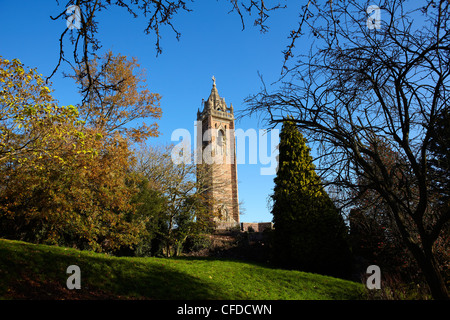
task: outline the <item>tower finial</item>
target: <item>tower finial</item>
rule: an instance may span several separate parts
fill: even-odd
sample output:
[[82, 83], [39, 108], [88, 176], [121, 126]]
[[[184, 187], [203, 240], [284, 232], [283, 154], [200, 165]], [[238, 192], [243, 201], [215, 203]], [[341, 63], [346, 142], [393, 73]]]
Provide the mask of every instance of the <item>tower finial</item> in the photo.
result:
[[216, 86], [216, 80], [214, 76], [212, 76], [213, 84], [213, 86]]

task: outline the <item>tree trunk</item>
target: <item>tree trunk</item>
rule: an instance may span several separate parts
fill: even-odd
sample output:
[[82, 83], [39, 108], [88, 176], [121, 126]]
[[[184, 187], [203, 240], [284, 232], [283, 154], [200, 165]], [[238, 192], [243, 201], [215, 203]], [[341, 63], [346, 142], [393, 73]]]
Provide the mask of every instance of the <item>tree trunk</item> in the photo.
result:
[[432, 251], [433, 243], [432, 241], [428, 241], [428, 237], [425, 233], [425, 229], [421, 228], [419, 230], [419, 235], [422, 240], [422, 249], [419, 244], [409, 241], [410, 235], [406, 229], [406, 228], [399, 216], [399, 210], [396, 202], [394, 200], [388, 203], [392, 210], [396, 224], [409, 250], [418, 263], [419, 267], [423, 273], [433, 298], [439, 300], [449, 300], [449, 294], [444, 279], [443, 279], [439, 270], [438, 264]]
[[434, 299], [441, 300], [449, 300], [449, 294], [444, 280], [440, 272], [438, 265], [434, 256], [432, 252], [431, 248], [426, 248], [424, 253], [419, 255], [421, 257], [416, 257], [419, 264], [423, 272], [432, 295]]

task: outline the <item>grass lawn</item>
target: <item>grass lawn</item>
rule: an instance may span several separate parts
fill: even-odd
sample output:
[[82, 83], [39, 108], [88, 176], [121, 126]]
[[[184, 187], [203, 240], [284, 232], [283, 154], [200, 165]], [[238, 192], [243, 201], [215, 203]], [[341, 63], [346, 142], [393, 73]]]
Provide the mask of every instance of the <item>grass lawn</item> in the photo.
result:
[[[142, 258], [118, 257], [61, 247], [31, 244], [24, 242], [0, 239], [0, 299], [187, 299], [256, 299], [260, 300], [271, 299], [295, 300], [308, 299], [361, 299], [364, 295], [364, 285], [344, 280], [310, 273], [270, 268], [266, 266], [246, 262], [203, 258]], [[66, 288], [66, 280], [70, 275], [65, 272], [69, 265], [78, 265], [81, 270], [81, 290], [70, 290]]]

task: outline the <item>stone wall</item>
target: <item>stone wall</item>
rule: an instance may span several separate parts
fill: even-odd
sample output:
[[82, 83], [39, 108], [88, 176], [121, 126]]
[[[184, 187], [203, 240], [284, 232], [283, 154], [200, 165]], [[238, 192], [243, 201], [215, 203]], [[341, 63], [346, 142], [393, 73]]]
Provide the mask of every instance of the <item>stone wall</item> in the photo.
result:
[[[241, 225], [241, 231], [246, 232], [244, 231], [262, 232], [265, 230], [269, 230], [273, 229], [273, 223], [271, 222], [266, 222], [252, 223], [248, 223], [242, 222]], [[250, 231], [249, 229], [250, 227]]]
[[219, 221], [215, 221], [215, 229], [218, 230], [231, 230], [239, 227], [239, 224], [236, 222], [231, 222]]

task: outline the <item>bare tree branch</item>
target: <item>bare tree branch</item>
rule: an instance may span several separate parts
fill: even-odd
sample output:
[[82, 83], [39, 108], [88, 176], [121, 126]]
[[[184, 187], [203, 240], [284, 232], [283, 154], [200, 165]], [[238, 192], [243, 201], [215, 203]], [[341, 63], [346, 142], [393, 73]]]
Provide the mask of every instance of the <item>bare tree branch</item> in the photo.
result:
[[[288, 69], [279, 82], [282, 88], [270, 93], [265, 85], [261, 92], [246, 99], [248, 107], [244, 115], [264, 113], [269, 126], [273, 126], [284, 121], [288, 115], [292, 115], [298, 126], [311, 142], [320, 147], [321, 155], [317, 169], [328, 184], [346, 189], [349, 195], [374, 189], [389, 206], [392, 216], [404, 240], [422, 268], [435, 297], [449, 298], [440, 276], [432, 250], [433, 244], [441, 230], [449, 221], [449, 212], [432, 210], [430, 185], [433, 181], [429, 174], [428, 149], [432, 129], [437, 116], [449, 102], [450, 76], [450, 23], [449, 2], [442, 0], [436, 5], [427, 6], [424, 14], [421, 6], [415, 7], [400, 0], [382, 2], [383, 18], [381, 29], [370, 30], [366, 25], [366, 8], [356, 0], [329, 3], [326, 10], [310, 0], [309, 5], [316, 10], [313, 21], [302, 20], [317, 39], [313, 44], [309, 55], [300, 55], [292, 68]], [[381, 140], [399, 156], [393, 164], [387, 164], [382, 155], [383, 148]], [[292, 42], [286, 53], [286, 58], [294, 58], [293, 44], [300, 34], [298, 30], [292, 34]], [[423, 14], [424, 23], [420, 25], [412, 18], [419, 14]], [[361, 185], [362, 177], [366, 185]]]

